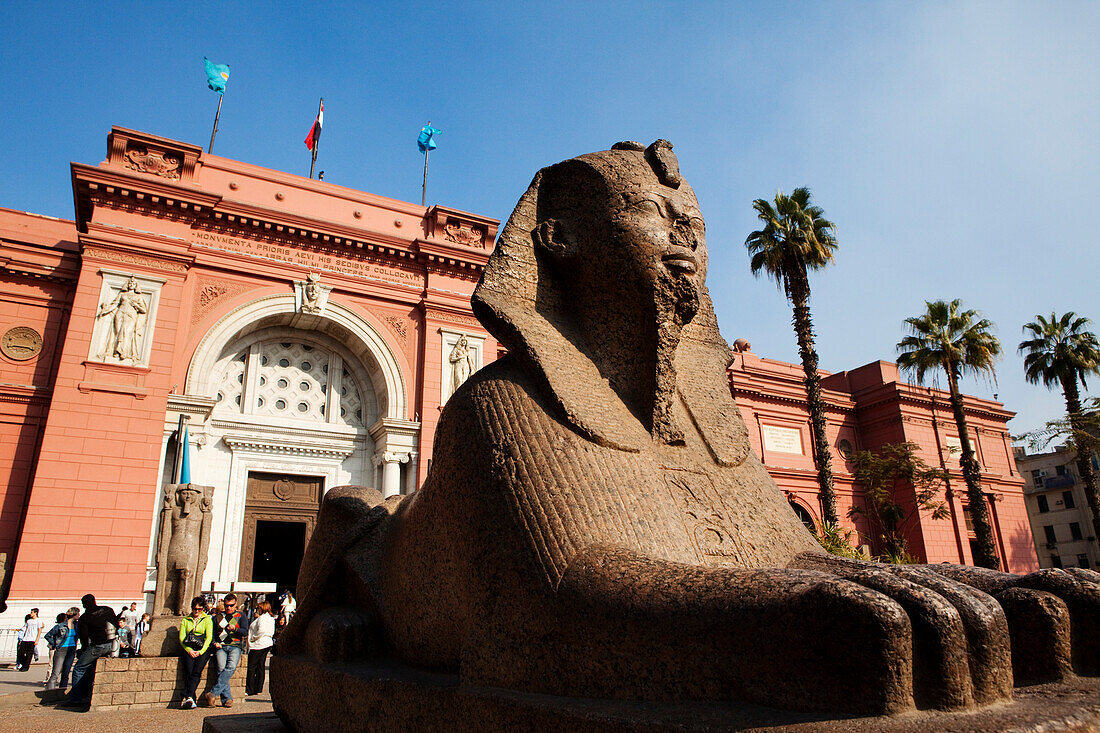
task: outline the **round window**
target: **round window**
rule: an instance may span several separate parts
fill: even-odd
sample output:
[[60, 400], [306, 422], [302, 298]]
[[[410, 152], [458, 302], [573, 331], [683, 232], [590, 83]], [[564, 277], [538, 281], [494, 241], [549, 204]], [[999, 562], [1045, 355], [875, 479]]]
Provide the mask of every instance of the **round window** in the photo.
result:
[[840, 455], [847, 460], [850, 460], [853, 454], [853, 445], [846, 439], [841, 439], [837, 445], [837, 449]]
[[280, 399], [275, 402], [275, 407], [280, 410], [284, 410], [287, 406], [285, 401], [281, 399]]
[[297, 404], [297, 408], [300, 413], [304, 413], [309, 410], [309, 406], [306, 402], [301, 402]]

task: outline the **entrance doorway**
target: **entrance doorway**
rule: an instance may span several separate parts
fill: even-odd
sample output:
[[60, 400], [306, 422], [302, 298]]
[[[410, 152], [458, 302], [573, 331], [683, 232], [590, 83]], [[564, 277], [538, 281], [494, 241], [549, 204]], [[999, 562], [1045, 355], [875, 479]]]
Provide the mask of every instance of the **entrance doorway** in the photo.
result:
[[240, 566], [238, 577], [242, 581], [276, 583], [279, 592], [288, 588], [294, 589], [306, 546], [313, 531], [323, 494], [324, 477], [273, 473], [250, 472], [248, 476]]
[[306, 537], [306, 522], [270, 521], [257, 521], [251, 582], [275, 582], [279, 592], [287, 588], [294, 588], [304, 554]]

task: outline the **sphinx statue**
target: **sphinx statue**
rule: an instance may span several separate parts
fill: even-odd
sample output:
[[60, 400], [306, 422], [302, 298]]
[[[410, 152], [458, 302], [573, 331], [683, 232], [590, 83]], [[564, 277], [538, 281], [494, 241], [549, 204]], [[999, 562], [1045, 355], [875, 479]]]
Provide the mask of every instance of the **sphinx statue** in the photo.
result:
[[747, 430], [727, 384], [730, 349], [721, 337], [705, 281], [708, 261], [703, 216], [668, 141], [647, 146], [629, 141], [540, 170], [508, 220], [473, 297], [474, 313], [509, 353], [470, 376], [450, 398], [439, 420], [430, 475], [417, 493], [386, 499], [372, 489], [345, 486], [328, 492], [299, 576], [299, 611], [286, 631], [271, 670], [275, 710], [297, 730], [321, 729], [308, 700], [340, 687], [310, 688], [322, 673], [369, 676], [380, 664], [450, 679], [439, 700], [462, 688], [507, 690], [548, 699], [733, 702], [831, 714], [888, 715], [919, 709], [964, 711], [1011, 698], [1014, 679], [1048, 680], [1100, 671], [1100, 574], [1046, 570], [1024, 577], [954, 565], [895, 567], [828, 556], [802, 524], [750, 448]]

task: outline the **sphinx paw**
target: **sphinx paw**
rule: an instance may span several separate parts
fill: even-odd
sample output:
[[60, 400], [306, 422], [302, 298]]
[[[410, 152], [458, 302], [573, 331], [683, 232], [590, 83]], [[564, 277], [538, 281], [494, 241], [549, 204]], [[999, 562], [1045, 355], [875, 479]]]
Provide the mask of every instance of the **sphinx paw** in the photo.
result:
[[360, 661], [367, 658], [378, 650], [378, 639], [374, 620], [368, 612], [354, 607], [333, 607], [320, 612], [310, 620], [305, 633], [305, 647], [308, 654], [318, 661], [342, 663]]
[[1055, 569], [1045, 569], [1021, 577], [1011, 576], [1014, 580], [1013, 587], [1043, 592], [1053, 595], [1064, 603], [1069, 615], [1070, 658], [1073, 670], [1080, 675], [1095, 676], [1100, 675], [1100, 584], [1094, 581], [1095, 572], [1073, 569], [1069, 571]]
[[907, 614], [912, 626], [913, 668], [913, 696], [918, 707], [947, 710], [964, 708], [1006, 699], [1011, 696], [1012, 680], [1011, 648], [1008, 623], [1001, 606], [990, 596], [963, 584], [911, 568], [856, 561], [838, 562], [838, 558], [807, 554], [796, 559], [797, 567], [824, 571], [881, 593], [899, 604]]

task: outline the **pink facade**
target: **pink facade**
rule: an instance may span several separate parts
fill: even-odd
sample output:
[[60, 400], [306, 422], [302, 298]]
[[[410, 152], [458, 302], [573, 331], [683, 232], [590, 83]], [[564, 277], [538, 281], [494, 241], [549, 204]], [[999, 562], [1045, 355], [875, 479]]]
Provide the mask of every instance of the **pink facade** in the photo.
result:
[[41, 343], [39, 351], [0, 356], [2, 504], [0, 508], [0, 552], [6, 555], [7, 603], [15, 613], [25, 605], [67, 606], [87, 591], [110, 603], [137, 599], [155, 583], [155, 537], [161, 485], [172, 477], [177, 419], [187, 418], [194, 482], [215, 486], [210, 558], [203, 584], [246, 580], [258, 522], [313, 524], [308, 510], [252, 495], [265, 476], [280, 476], [295, 485], [358, 483], [396, 494], [414, 490], [427, 473], [438, 412], [455, 383], [450, 359], [460, 336], [470, 346], [461, 361], [472, 371], [496, 357], [498, 346], [472, 316], [469, 299], [496, 236], [497, 221], [440, 206], [422, 207], [205, 154], [196, 146], [115, 127], [109, 136], [107, 158], [97, 166], [72, 164], [75, 222], [0, 210], [3, 290], [0, 331]]
[[[849, 519], [848, 512], [854, 503], [862, 504], [861, 490], [852, 477], [852, 464], [844, 456], [860, 450], [874, 450], [887, 443], [913, 442], [920, 446], [922, 459], [928, 464], [949, 471], [949, 480], [937, 498], [946, 501], [951, 517], [936, 521], [923, 512], [907, 535], [910, 552], [928, 562], [973, 563], [966, 513], [966, 490], [958, 462], [958, 434], [946, 392], [901, 382], [896, 363], [879, 361], [837, 374], [821, 373], [823, 392], [828, 407], [827, 426], [841, 523], [860, 532], [860, 542], [869, 544], [869, 528], [863, 518]], [[746, 421], [753, 447], [791, 503], [803, 508], [819, 525], [821, 512], [801, 365], [761, 358], [740, 343], [729, 371], [734, 396]], [[965, 396], [965, 406], [971, 442], [975, 446], [994, 529], [997, 551], [1005, 570], [1025, 573], [1038, 567], [1023, 497], [1023, 481], [1014, 465], [1007, 422], [1015, 414], [1004, 409], [1001, 403]], [[899, 503], [912, 510], [912, 491], [897, 497]]]

